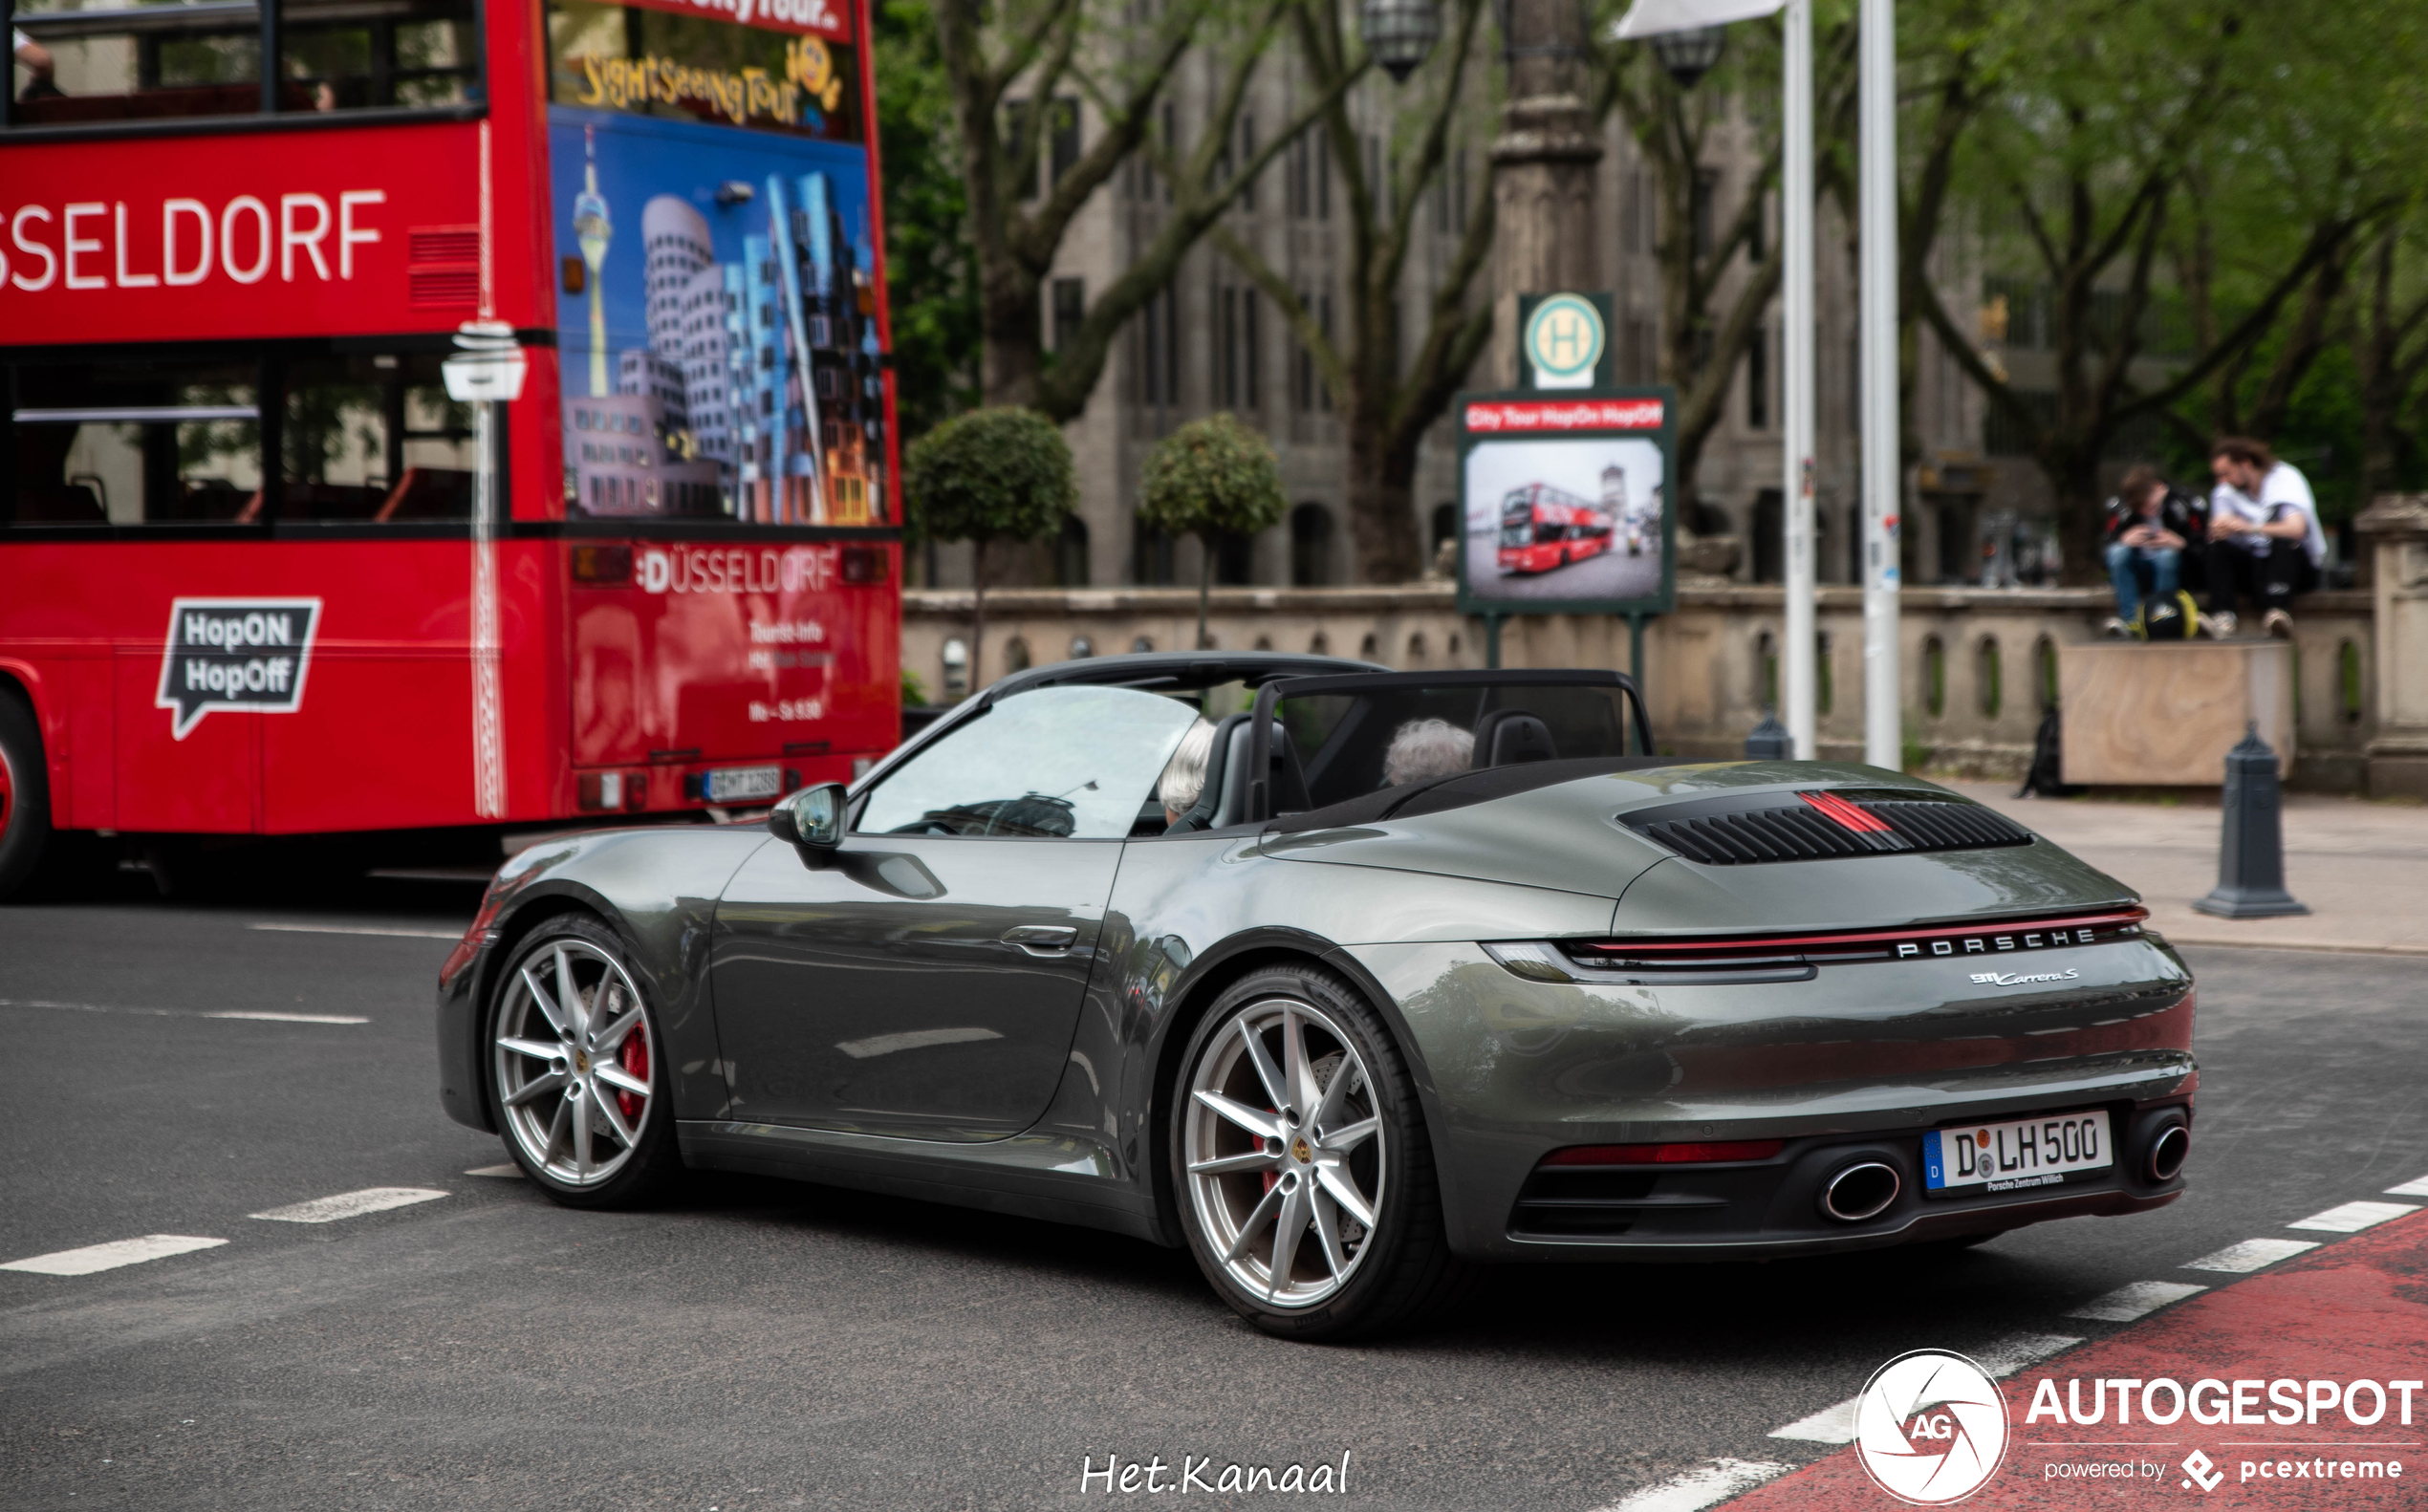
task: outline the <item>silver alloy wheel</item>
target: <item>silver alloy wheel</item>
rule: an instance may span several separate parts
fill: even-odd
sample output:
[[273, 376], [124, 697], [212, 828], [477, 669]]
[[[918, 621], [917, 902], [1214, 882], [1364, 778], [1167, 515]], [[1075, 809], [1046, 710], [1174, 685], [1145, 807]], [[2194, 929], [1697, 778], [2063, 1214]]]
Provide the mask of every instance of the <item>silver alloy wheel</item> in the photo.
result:
[[525, 960], [505, 990], [493, 1048], [494, 1074], [509, 1131], [522, 1156], [554, 1180], [570, 1186], [595, 1186], [611, 1178], [629, 1162], [652, 1114], [659, 1056], [639, 992], [621, 965], [593, 944], [570, 937]]
[[1203, 1233], [1233, 1283], [1274, 1307], [1302, 1308], [1327, 1302], [1346, 1285], [1367, 1252], [1385, 1191], [1387, 1151], [1369, 1071], [1351, 1035], [1317, 1007], [1297, 999], [1276, 998], [1254, 1002], [1225, 1024], [1199, 1058], [1181, 1130], [1190, 1199]]

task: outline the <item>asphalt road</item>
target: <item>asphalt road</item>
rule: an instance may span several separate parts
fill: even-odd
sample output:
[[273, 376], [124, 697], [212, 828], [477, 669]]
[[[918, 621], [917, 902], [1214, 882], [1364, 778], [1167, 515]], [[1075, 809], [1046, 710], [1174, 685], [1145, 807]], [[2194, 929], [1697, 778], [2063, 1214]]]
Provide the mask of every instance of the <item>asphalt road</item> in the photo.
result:
[[[1473, 1311], [1427, 1334], [1355, 1349], [1290, 1346], [1254, 1334], [1215, 1302], [1185, 1255], [1094, 1233], [772, 1180], [712, 1177], [658, 1211], [593, 1215], [555, 1208], [524, 1181], [466, 1175], [507, 1158], [498, 1142], [447, 1123], [435, 1105], [431, 980], [472, 899], [463, 888], [400, 886], [313, 900], [161, 903], [134, 897], [0, 911], [0, 1261], [159, 1233], [226, 1240], [217, 1246], [82, 1277], [0, 1271], [0, 1503], [11, 1508], [401, 1507], [953, 1508], [1058, 1506], [1078, 1499], [1083, 1459], [1348, 1464], [1350, 1506], [1592, 1510], [1718, 1457], [1800, 1462], [1827, 1452], [1768, 1431], [1851, 1396], [1888, 1357], [1921, 1345], [1977, 1350], [2019, 1331], [2100, 1339], [2126, 1326], [2065, 1318], [2068, 1308], [2301, 1217], [2428, 1173], [2428, 970], [2401, 958], [2198, 949], [2203, 1081], [2192, 1195], [2157, 1216], [2049, 1224], [1965, 1253], [1730, 1266], [1537, 1267], [1502, 1271]], [[267, 1208], [373, 1186], [441, 1189], [445, 1197], [318, 1226], [249, 1219]], [[232, 1011], [367, 1022], [208, 1017]], [[1183, 1504], [1276, 1505], [1265, 1495]]]

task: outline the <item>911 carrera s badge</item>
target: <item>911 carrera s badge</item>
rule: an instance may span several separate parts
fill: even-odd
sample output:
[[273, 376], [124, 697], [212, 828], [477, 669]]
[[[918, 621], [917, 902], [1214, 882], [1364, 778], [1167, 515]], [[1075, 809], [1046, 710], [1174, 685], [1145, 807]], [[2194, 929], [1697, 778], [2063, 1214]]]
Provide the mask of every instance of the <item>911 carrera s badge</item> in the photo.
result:
[[321, 600], [317, 598], [179, 598], [173, 600], [156, 706], [173, 710], [172, 739], [182, 741], [206, 713], [223, 709], [282, 714], [299, 710]]
[[2061, 973], [1992, 973], [1979, 972], [1971, 974], [1971, 981], [1976, 984], [2013, 986], [2061, 982], [2080, 978], [2079, 970], [2070, 968]]

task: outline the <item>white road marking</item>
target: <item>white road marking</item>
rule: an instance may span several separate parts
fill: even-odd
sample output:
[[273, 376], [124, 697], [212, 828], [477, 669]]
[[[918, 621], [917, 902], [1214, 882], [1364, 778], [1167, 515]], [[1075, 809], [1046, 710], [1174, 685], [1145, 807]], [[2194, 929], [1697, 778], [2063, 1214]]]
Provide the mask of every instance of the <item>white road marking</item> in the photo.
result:
[[249, 926], [252, 930], [282, 932], [460, 940], [466, 931], [395, 926], [347, 925], [295, 922], [256, 922]]
[[500, 1178], [521, 1178], [526, 1175], [520, 1166], [511, 1162], [466, 1170], [464, 1174], [471, 1177]]
[[2388, 1189], [2386, 1195], [2393, 1196], [2410, 1196], [2428, 1197], [2428, 1175]]
[[21, 1000], [0, 999], [0, 1008], [31, 1008], [110, 1014], [344, 1025], [367, 1025], [370, 1021], [367, 1017], [313, 1014], [272, 1010], [200, 1010], [94, 1004], [46, 1000]]
[[113, 1013], [150, 1016], [192, 1016], [184, 1011], [172, 1009], [102, 1005], [46, 1000], [21, 1000], [0, 999], [0, 1007], [51, 1009], [96, 1013]]
[[450, 1195], [444, 1190], [388, 1187], [377, 1187], [303, 1201], [249, 1215], [252, 1219], [303, 1223], [325, 1223], [443, 1198]]
[[1625, 1497], [1597, 1512], [1697, 1512], [1785, 1474], [1792, 1467], [1783, 1463], [1742, 1460], [1723, 1458]]
[[0, 1269], [60, 1276], [83, 1275], [225, 1244], [225, 1239], [169, 1235], [152, 1235], [42, 1255], [0, 1264]]
[[2317, 1242], [2261, 1238], [2242, 1242], [2186, 1264], [2183, 1268], [2234, 1273], [2252, 1272], [2319, 1246]]
[[[1970, 1355], [1993, 1378], [2001, 1378], [2085, 1341], [2078, 1337], [2044, 1334], [2021, 1333], [2001, 1337]], [[1771, 1432], [1768, 1436], [1836, 1445], [1852, 1443], [1854, 1438], [1854, 1416], [1859, 1398], [1851, 1398]]]
[[2114, 1322], [2133, 1322], [2162, 1307], [2207, 1289], [2204, 1285], [2183, 1283], [2145, 1281], [2127, 1285], [2068, 1312], [2065, 1316]]
[[209, 1019], [241, 1020], [287, 1023], [338, 1025], [367, 1025], [370, 1021], [367, 1017], [303, 1013], [264, 1010], [218, 1010], [204, 1012], [199, 1016]]
[[2418, 1211], [2417, 1206], [2406, 1204], [2358, 1200], [2345, 1203], [2286, 1225], [2289, 1228], [2338, 1233], [2352, 1233]]
[[836, 1048], [848, 1056], [856, 1059], [876, 1057], [903, 1050], [964, 1043], [999, 1039], [1002, 1034], [990, 1028], [970, 1026], [907, 1031], [839, 1043]]

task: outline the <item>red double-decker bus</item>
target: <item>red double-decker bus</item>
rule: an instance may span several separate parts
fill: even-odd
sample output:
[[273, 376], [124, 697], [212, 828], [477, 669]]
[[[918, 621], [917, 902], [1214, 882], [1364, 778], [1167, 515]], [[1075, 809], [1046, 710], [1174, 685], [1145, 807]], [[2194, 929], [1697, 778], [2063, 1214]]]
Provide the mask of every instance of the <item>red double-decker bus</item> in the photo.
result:
[[1614, 529], [1614, 512], [1550, 485], [1537, 482], [1510, 490], [1504, 499], [1497, 559], [1502, 573], [1543, 572], [1610, 551]]
[[613, 812], [676, 817], [853, 774], [899, 734], [899, 498], [865, 0], [194, 0], [172, 6], [0, 0], [15, 56], [0, 120], [0, 892], [22, 883], [55, 832], [272, 835], [542, 824]]

